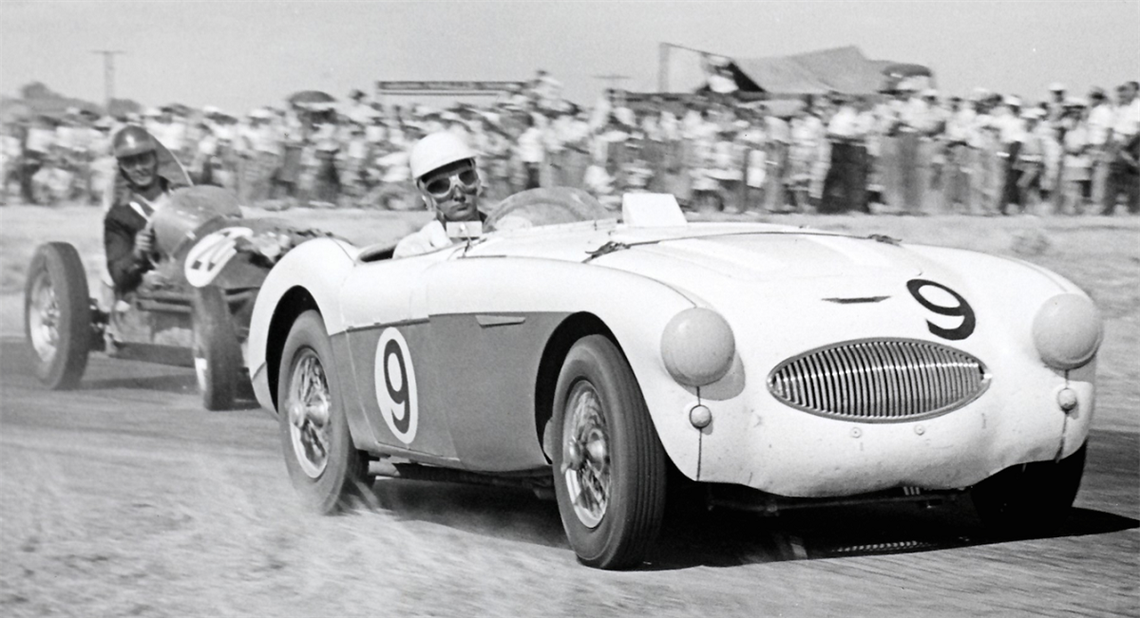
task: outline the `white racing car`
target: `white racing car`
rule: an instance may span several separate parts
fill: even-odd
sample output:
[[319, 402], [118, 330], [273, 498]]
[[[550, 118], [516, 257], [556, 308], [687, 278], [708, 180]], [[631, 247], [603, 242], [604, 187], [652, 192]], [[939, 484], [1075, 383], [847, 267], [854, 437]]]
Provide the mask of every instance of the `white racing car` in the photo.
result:
[[426, 255], [392, 260], [390, 247], [359, 248], [335, 239], [314, 239], [293, 250], [267, 275], [252, 312], [247, 361], [260, 405], [277, 412], [287, 467], [295, 487], [315, 509], [332, 512], [369, 487], [371, 475], [521, 484], [554, 492], [570, 544], [581, 562], [602, 569], [639, 565], [661, 527], [670, 467], [709, 489], [709, 501], [770, 512], [785, 503], [920, 499], [968, 491], [984, 524], [1000, 529], [1055, 525], [1071, 508], [1082, 474], [1094, 397], [1095, 356], [1102, 338], [1102, 321], [1092, 301], [1070, 281], [1029, 263], [966, 251], [759, 223], [688, 223], [670, 195], [626, 195], [620, 222], [606, 219], [583, 192], [539, 190], [511, 197], [485, 222], [489, 232]]

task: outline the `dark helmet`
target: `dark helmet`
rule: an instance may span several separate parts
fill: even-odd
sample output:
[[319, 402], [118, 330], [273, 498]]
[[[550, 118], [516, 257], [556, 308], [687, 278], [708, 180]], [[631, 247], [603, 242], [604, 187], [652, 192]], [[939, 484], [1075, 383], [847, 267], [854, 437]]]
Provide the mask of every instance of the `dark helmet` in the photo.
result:
[[118, 160], [143, 153], [156, 151], [156, 145], [154, 139], [144, 128], [137, 126], [127, 126], [119, 131], [113, 138], [112, 147], [114, 155]]

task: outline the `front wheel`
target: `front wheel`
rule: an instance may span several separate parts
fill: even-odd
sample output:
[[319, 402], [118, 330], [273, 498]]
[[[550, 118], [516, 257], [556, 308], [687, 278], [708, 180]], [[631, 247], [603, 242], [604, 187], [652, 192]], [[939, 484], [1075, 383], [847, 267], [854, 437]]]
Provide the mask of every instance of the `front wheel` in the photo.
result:
[[976, 485], [970, 493], [977, 512], [985, 528], [1002, 535], [1032, 535], [1052, 532], [1064, 523], [1077, 494], [1085, 465], [1087, 449], [1087, 442], [1070, 456], [1057, 462], [1050, 461], [1029, 463], [1010, 467]]
[[25, 329], [27, 340], [34, 352], [34, 371], [42, 383], [52, 390], [70, 389], [77, 385], [85, 370], [92, 339], [91, 326], [91, 309], [86, 274], [76, 248], [67, 243], [52, 242], [40, 246], [34, 255], [28, 271], [25, 289]]
[[353, 445], [344, 408], [344, 392], [339, 383], [339, 376], [334, 367], [331, 347], [320, 313], [308, 310], [296, 320], [286, 340], [280, 366], [278, 392], [279, 428], [286, 464], [291, 481], [306, 506], [322, 514], [328, 514], [348, 509], [354, 498], [365, 496], [369, 489], [367, 481], [367, 460]]
[[615, 344], [603, 335], [591, 335], [577, 341], [566, 356], [555, 390], [553, 427], [555, 448], [552, 462], [557, 502], [569, 542], [582, 564], [607, 570], [637, 567], [660, 531], [665, 508], [667, 461], [633, 372]]
[[213, 411], [232, 408], [240, 381], [243, 377], [241, 352], [228, 306], [221, 290], [213, 285], [195, 289], [192, 305], [193, 333], [193, 358], [199, 388], [205, 409]]

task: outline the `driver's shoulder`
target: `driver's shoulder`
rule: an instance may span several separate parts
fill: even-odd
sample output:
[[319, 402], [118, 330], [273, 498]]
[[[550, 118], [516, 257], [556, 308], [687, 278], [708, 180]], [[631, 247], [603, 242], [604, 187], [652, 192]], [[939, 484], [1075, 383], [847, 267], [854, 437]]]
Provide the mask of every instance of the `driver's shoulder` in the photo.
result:
[[104, 215], [104, 225], [114, 225], [136, 228], [144, 227], [146, 220], [130, 206], [131, 196], [128, 195], [125, 199], [116, 199]]

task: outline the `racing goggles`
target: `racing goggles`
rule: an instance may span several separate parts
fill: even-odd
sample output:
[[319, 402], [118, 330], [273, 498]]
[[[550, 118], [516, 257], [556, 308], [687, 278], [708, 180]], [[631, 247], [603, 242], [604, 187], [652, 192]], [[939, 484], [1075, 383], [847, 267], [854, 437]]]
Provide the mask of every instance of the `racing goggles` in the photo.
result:
[[446, 175], [438, 176], [422, 182], [422, 187], [424, 191], [437, 201], [445, 200], [452, 195], [456, 187], [467, 194], [476, 192], [480, 184], [480, 177], [478, 171], [473, 167], [468, 167]]

